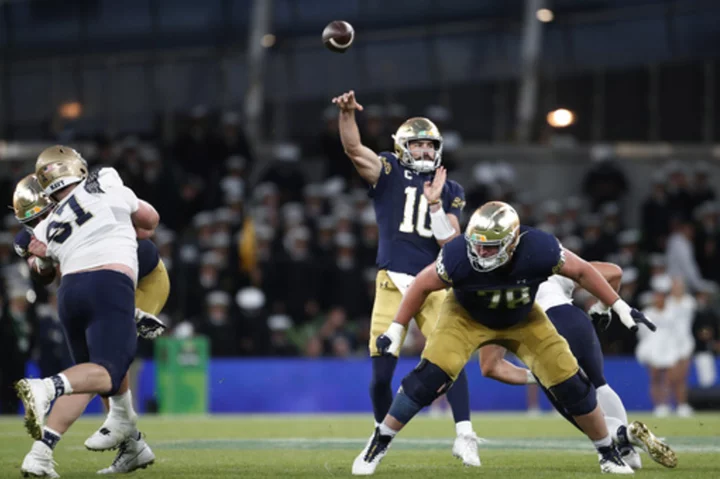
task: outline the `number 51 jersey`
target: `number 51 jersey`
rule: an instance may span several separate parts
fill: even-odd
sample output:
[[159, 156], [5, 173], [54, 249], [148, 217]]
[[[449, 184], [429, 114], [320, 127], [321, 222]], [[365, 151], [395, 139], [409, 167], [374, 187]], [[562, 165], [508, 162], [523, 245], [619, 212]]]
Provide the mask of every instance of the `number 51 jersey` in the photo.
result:
[[[439, 248], [430, 226], [429, 205], [423, 193], [423, 186], [426, 181], [432, 181], [434, 173], [421, 174], [407, 168], [400, 164], [395, 154], [387, 152], [380, 153], [381, 171], [377, 184], [370, 189], [369, 195], [373, 200], [379, 232], [379, 240], [377, 256], [377, 265], [379, 269], [402, 273], [415, 276], [436, 258]], [[465, 204], [464, 191], [458, 183], [448, 180], [444, 186], [441, 197], [443, 209], [448, 214], [454, 214], [459, 218]]]
[[114, 168], [104, 168], [91, 172], [86, 180], [80, 182], [70, 194], [61, 200], [51, 214], [35, 228], [34, 233], [37, 239], [47, 244], [48, 256], [58, 262], [63, 275], [108, 264], [123, 264], [132, 268], [137, 278], [138, 266], [136, 233], [132, 224], [131, 214], [138, 210], [138, 200], [133, 191], [125, 186]]

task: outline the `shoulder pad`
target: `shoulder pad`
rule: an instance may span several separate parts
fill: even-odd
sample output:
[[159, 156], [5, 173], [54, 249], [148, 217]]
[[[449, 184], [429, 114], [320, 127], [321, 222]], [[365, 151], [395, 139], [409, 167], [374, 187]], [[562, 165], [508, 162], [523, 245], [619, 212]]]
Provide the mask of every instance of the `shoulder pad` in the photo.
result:
[[109, 167], [105, 167], [100, 169], [98, 173], [98, 177], [99, 183], [102, 188], [113, 188], [123, 186], [124, 184], [119, 174], [115, 168]]

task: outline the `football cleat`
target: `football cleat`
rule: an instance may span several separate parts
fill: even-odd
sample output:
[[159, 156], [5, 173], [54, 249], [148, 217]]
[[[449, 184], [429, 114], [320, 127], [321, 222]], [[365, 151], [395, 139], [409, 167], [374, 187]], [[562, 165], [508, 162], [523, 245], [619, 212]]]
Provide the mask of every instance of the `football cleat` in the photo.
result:
[[99, 430], [98, 430], [83, 443], [87, 449], [93, 451], [103, 451], [116, 449], [124, 442], [130, 438], [132, 434], [136, 432], [136, 422], [129, 420], [119, 420], [109, 415]]
[[633, 447], [629, 445], [625, 445], [618, 448], [622, 458], [633, 470], [638, 470], [642, 468], [642, 463], [640, 455]]
[[668, 468], [675, 468], [677, 465], [677, 457], [674, 451], [666, 444], [655, 436], [644, 423], [638, 421], [634, 421], [627, 427], [628, 439], [632, 444], [641, 448], [656, 462]]
[[470, 467], [477, 467], [481, 466], [481, 463], [478, 452], [478, 439], [475, 433], [470, 434], [472, 435], [458, 435], [455, 440], [453, 445], [452, 452], [453, 456], [462, 460], [463, 464]]
[[25, 410], [25, 416], [24, 420], [26, 429], [32, 438], [38, 441], [42, 439], [44, 421], [47, 413], [54, 398], [54, 391], [50, 389], [42, 379], [22, 379], [15, 384], [15, 388], [18, 396], [23, 403]]
[[151, 314], [136, 308], [135, 313], [136, 327], [138, 336], [143, 338], [152, 340], [158, 337], [164, 333], [166, 326], [159, 318]]
[[615, 474], [634, 474], [633, 470], [629, 465], [624, 462], [617, 449], [614, 445], [606, 447], [602, 447], [598, 449], [599, 462], [602, 473]]
[[120, 444], [118, 452], [112, 464], [107, 468], [98, 471], [98, 474], [106, 474], [129, 473], [139, 469], [145, 469], [154, 463], [155, 459], [155, 455], [142, 437], [139, 439], [127, 439]]
[[352, 475], [373, 475], [377, 467], [387, 453], [393, 438], [392, 436], [381, 435], [378, 428], [376, 428], [368, 444], [353, 462], [352, 469]]
[[24, 458], [21, 468], [21, 473], [23, 477], [41, 477], [58, 478], [61, 476], [53, 469], [56, 464], [53, 458], [53, 450], [41, 441], [34, 442], [30, 452]]

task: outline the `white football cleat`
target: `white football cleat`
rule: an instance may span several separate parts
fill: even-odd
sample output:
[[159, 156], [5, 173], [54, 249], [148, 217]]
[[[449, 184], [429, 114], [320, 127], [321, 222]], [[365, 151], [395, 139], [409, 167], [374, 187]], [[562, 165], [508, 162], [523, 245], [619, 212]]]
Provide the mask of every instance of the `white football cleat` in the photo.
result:
[[478, 439], [475, 433], [470, 434], [472, 435], [458, 435], [455, 440], [453, 445], [452, 452], [453, 456], [462, 460], [463, 464], [470, 467], [477, 467], [481, 466], [481, 463], [478, 452]]
[[41, 441], [34, 442], [30, 452], [24, 458], [21, 468], [21, 474], [25, 477], [39, 477], [60, 478], [60, 475], [54, 470], [55, 462], [53, 459], [53, 450]]
[[633, 469], [627, 464], [623, 460], [615, 445], [605, 448], [603, 452], [598, 452], [600, 467], [603, 474], [607, 473], [610, 474], [634, 474]]
[[353, 463], [352, 468], [352, 475], [372, 475], [381, 461], [387, 453], [393, 439], [393, 436], [384, 436], [379, 433], [379, 428], [376, 428], [368, 444], [356, 458]]
[[640, 455], [632, 446], [627, 445], [625, 446], [619, 447], [619, 451], [624, 462], [630, 466], [634, 470], [638, 470], [642, 468], [642, 461]]
[[644, 423], [637, 421], [633, 421], [627, 428], [627, 435], [630, 443], [641, 448], [656, 462], [668, 468], [673, 468], [677, 466], [677, 457], [674, 451], [666, 444], [654, 435]]
[[55, 391], [50, 389], [43, 379], [26, 379], [19, 380], [15, 385], [15, 388], [18, 396], [24, 404], [25, 414], [24, 420], [26, 429], [32, 438], [38, 441], [42, 439], [44, 422], [47, 413], [54, 398]]
[[155, 460], [154, 454], [143, 438], [138, 439], [128, 439], [121, 443], [117, 454], [112, 464], [107, 468], [98, 471], [98, 474], [106, 474], [129, 473], [139, 469], [144, 469], [153, 464]]
[[84, 444], [87, 449], [93, 451], [103, 451], [112, 450], [118, 448], [122, 443], [130, 438], [137, 431], [136, 426], [136, 420], [126, 419], [120, 419], [108, 416], [102, 426], [86, 440]]

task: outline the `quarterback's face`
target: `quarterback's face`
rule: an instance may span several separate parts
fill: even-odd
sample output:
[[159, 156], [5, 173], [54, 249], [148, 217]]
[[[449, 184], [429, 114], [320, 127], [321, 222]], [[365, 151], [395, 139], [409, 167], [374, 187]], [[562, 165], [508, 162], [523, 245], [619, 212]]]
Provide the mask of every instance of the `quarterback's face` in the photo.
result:
[[427, 140], [416, 140], [408, 142], [408, 149], [411, 154], [415, 160], [425, 160], [434, 161], [435, 157], [435, 145], [433, 141]]

